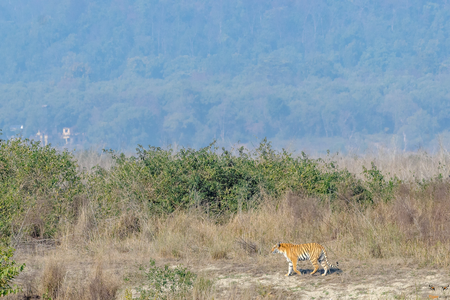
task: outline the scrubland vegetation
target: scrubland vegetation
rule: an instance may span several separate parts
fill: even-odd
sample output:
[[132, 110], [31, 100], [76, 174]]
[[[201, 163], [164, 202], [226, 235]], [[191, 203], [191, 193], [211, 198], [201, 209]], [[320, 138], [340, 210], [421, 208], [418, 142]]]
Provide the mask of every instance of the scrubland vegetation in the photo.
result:
[[443, 149], [435, 154], [386, 151], [360, 156], [335, 154], [320, 158], [274, 150], [265, 139], [257, 149], [216, 149], [214, 144], [199, 150], [184, 148], [179, 150], [139, 147], [133, 156], [110, 152], [65, 152], [27, 140], [16, 139], [0, 142], [0, 230], [3, 247], [16, 247], [16, 262], [28, 265], [15, 282], [22, 287], [23, 293], [7, 297], [32, 297], [38, 295], [44, 299], [156, 299], [192, 298], [197, 299], [279, 297], [273, 293], [252, 289], [239, 293], [236, 289], [222, 290], [215, 286], [213, 277], [204, 275], [203, 270], [212, 264], [228, 261], [260, 266], [268, 263], [270, 246], [279, 241], [299, 243], [318, 242], [325, 246], [333, 260], [356, 259], [362, 261], [399, 259], [416, 267], [450, 266], [450, 257], [449, 154]]

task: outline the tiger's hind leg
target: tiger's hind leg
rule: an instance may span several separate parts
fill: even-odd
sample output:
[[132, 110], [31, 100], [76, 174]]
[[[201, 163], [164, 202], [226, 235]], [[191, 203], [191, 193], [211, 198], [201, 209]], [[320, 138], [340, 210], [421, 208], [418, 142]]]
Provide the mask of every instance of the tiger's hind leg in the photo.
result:
[[313, 272], [310, 273], [310, 275], [312, 275], [316, 273], [319, 268], [319, 265], [317, 259], [313, 259], [315, 260], [311, 260], [312, 265], [313, 263], [314, 268]]
[[320, 263], [324, 270], [324, 273], [321, 275], [324, 276], [327, 274], [328, 269], [328, 265], [325, 260], [322, 260]]

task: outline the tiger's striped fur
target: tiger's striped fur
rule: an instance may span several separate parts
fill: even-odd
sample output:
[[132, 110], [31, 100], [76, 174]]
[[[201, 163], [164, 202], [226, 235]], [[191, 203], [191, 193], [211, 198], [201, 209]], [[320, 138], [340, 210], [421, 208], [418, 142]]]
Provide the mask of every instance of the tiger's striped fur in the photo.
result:
[[[299, 244], [283, 243], [279, 243], [274, 245], [271, 251], [273, 254], [278, 253], [283, 254], [286, 258], [289, 264], [289, 270], [286, 276], [291, 276], [293, 270], [300, 275], [302, 274], [297, 270], [297, 265], [298, 261], [303, 261], [309, 259], [314, 266], [314, 270], [310, 274], [312, 275], [316, 273], [319, 268], [319, 262], [324, 269], [324, 274], [321, 276], [326, 276], [328, 269], [328, 264], [331, 268], [335, 267], [328, 262], [325, 248], [321, 245], [317, 243]], [[336, 261], [336, 268], [338, 264]]]

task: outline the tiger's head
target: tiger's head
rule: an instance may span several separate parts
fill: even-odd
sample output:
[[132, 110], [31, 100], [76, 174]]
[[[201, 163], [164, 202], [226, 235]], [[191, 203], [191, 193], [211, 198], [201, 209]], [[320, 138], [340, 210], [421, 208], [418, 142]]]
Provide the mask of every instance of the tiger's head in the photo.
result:
[[281, 243], [278, 243], [274, 245], [271, 250], [271, 253], [275, 254], [277, 253], [281, 253], [280, 249], [281, 245]]

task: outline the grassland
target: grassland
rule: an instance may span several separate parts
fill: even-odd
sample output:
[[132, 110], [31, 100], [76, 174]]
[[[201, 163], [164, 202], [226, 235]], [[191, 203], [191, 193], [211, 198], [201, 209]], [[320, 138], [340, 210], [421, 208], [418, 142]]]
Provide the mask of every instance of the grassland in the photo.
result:
[[[186, 149], [176, 152], [165, 149], [139, 149], [133, 157], [109, 152], [100, 153], [93, 151], [72, 153], [61, 152], [26, 141], [15, 140], [2, 143], [0, 152], [1, 200], [2, 217], [0, 225], [2, 244], [16, 248], [15, 261], [28, 265], [15, 282], [21, 286], [24, 292], [7, 297], [11, 299], [101, 299], [296, 299], [353, 299], [420, 299], [431, 294], [445, 297], [445, 292], [427, 290], [428, 284], [447, 285], [450, 281], [450, 203], [449, 196], [450, 154], [443, 149], [438, 153], [381, 151], [364, 155], [328, 155], [318, 159], [276, 151], [265, 140], [254, 152], [243, 149], [215, 149], [214, 145], [200, 150]], [[327, 248], [330, 261], [339, 261], [341, 267], [325, 277], [304, 275], [285, 278], [287, 263], [283, 257], [269, 254], [270, 246], [279, 241], [296, 243], [319, 242]], [[305, 274], [311, 267], [308, 261], [299, 265]]]

